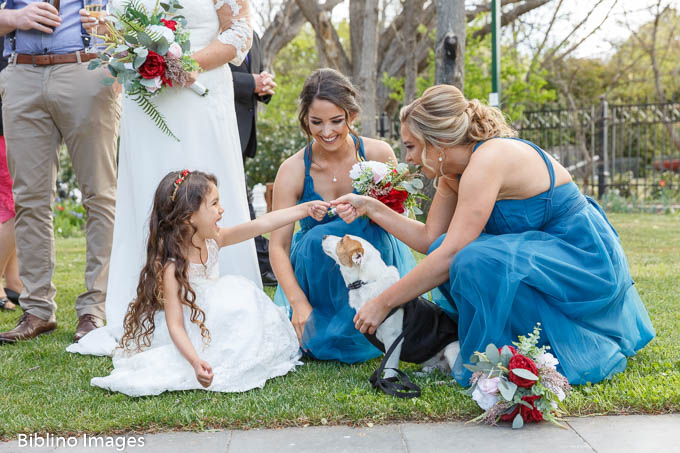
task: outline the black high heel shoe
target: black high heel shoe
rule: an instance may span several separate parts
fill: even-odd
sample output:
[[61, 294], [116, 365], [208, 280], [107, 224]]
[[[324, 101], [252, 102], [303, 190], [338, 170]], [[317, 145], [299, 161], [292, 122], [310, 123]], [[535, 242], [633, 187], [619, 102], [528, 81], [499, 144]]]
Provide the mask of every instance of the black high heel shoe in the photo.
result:
[[10, 300], [13, 303], [18, 306], [19, 304], [19, 300], [20, 294], [17, 292], [13, 290], [7, 288], [3, 288], [6, 294], [6, 298]]

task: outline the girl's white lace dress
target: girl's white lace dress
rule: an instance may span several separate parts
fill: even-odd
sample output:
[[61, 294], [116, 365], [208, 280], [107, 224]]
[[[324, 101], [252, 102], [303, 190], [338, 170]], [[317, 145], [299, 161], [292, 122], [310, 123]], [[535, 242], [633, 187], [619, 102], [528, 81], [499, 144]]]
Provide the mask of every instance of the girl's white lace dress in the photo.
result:
[[[208, 256], [207, 264], [190, 264], [189, 281], [196, 294], [196, 303], [205, 313], [205, 324], [210, 333], [211, 341], [205, 346], [198, 326], [190, 321], [190, 308], [183, 306], [184, 326], [193, 345], [200, 357], [212, 366], [214, 377], [212, 384], [207, 390], [219, 392], [241, 392], [263, 386], [268, 379], [283, 375], [294, 369], [300, 356], [298, 342], [295, 332], [284, 310], [273, 303], [266, 294], [245, 277], [231, 275], [219, 276], [218, 247], [216, 241], [208, 240]], [[91, 385], [133, 396], [156, 395], [166, 391], [203, 389], [196, 379], [193, 368], [181, 354], [170, 338], [164, 312], [160, 310], [155, 317], [155, 329], [150, 347], [134, 354], [117, 348], [113, 356], [114, 369], [109, 376], [92, 378]]]
[[[220, 202], [225, 211], [222, 224], [227, 227], [250, 220], [237, 122], [235, 114], [232, 76], [228, 65], [201, 73], [197, 80], [210, 90], [207, 96], [201, 97], [186, 87], [166, 88], [152, 100], [164, 116], [171, 131], [181, 139], [180, 143], [161, 132], [136, 103], [124, 95], [121, 121], [118, 184], [116, 199], [116, 210], [106, 303], [106, 327], [92, 331], [78, 342], [68, 347], [67, 351], [81, 354], [110, 355], [122, 333], [122, 322], [128, 306], [135, 296], [140, 272], [144, 262], [148, 232], [148, 222], [154, 193], [162, 177], [171, 171], [179, 171], [186, 168], [215, 174], [219, 183]], [[216, 39], [237, 49], [238, 54], [234, 61], [239, 65], [248, 53], [252, 33], [247, 16], [249, 9], [248, 0], [189, 0], [183, 2], [181, 13], [188, 21], [192, 51], [203, 49]], [[220, 266], [223, 273], [245, 276], [259, 286], [261, 282], [254, 242], [250, 240], [230, 247], [220, 252]], [[233, 13], [230, 27], [221, 34], [217, 8], [226, 8]], [[157, 0], [139, 0], [151, 12]], [[120, 8], [128, 0], [112, 0], [112, 8]]]

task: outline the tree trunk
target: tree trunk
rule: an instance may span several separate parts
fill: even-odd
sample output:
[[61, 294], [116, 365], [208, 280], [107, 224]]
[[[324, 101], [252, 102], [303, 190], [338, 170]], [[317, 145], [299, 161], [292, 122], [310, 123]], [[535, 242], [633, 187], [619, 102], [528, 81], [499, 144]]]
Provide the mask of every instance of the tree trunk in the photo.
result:
[[453, 84], [462, 91], [464, 87], [464, 72], [466, 29], [466, 14], [463, 0], [436, 0], [437, 16], [437, 27], [435, 49], [435, 84]]
[[417, 53], [417, 32], [420, 21], [424, 0], [410, 0], [405, 3], [404, 10], [407, 22], [402, 33], [406, 60], [405, 67], [404, 104], [405, 105], [416, 99], [417, 93], [418, 60], [419, 56]]
[[[377, 67], [378, 33], [378, 10], [379, 2], [374, 0], [363, 0], [364, 4], [363, 27], [361, 46], [361, 61], [353, 63], [360, 65], [359, 78], [357, 82], [357, 87], [360, 91], [362, 95], [361, 134], [368, 137], [375, 137], [376, 131], [376, 89]], [[358, 43], [353, 42], [351, 47], [355, 47]]]

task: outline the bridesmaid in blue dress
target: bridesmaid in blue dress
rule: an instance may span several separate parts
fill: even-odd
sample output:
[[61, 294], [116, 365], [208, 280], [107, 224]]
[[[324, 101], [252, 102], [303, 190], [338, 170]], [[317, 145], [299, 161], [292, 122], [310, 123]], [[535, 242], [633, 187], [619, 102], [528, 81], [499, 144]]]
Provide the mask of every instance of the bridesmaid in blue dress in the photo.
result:
[[[366, 238], [380, 251], [383, 259], [390, 265], [395, 265], [403, 276], [416, 265], [409, 248], [366, 218], [348, 225], [340, 217], [327, 215], [320, 223], [310, 217], [300, 221], [300, 230], [293, 236], [294, 226], [284, 227], [272, 233], [270, 244], [270, 260], [279, 283], [274, 300], [276, 304], [287, 308], [303, 349], [307, 354], [322, 360], [339, 360], [346, 363], [361, 362], [378, 356], [382, 353], [369, 343], [361, 333], [354, 328], [353, 318], [356, 312], [348, 305], [348, 292], [336, 263], [321, 250], [322, 236], [351, 234]], [[385, 142], [356, 136], [350, 127], [360, 110], [355, 99], [355, 91], [348, 79], [338, 72], [330, 69], [321, 69], [310, 75], [306, 81], [299, 98], [300, 104], [299, 118], [302, 128], [308, 136], [309, 144], [282, 164], [275, 179], [273, 209], [280, 209], [311, 200], [332, 200], [353, 191], [349, 174], [351, 168], [358, 160], [397, 161], [392, 148]]]
[[460, 384], [467, 386], [471, 373], [462, 366], [475, 351], [483, 351], [487, 344], [509, 345], [521, 334], [528, 334], [536, 323], [541, 322], [543, 344], [549, 344], [560, 363], [560, 370], [572, 384], [600, 381], [626, 369], [626, 361], [655, 336], [651, 321], [633, 283], [619, 237], [596, 202], [580, 193], [565, 168], [534, 144], [517, 138], [498, 110], [467, 100], [456, 87], [442, 85], [430, 88], [420, 98], [401, 110], [402, 139], [408, 152], [407, 161], [423, 166], [425, 175], [438, 180], [438, 188], [425, 224], [400, 218], [366, 197], [347, 195], [333, 202], [339, 215], [349, 222], [365, 214], [416, 250], [429, 254], [416, 268], [382, 294], [364, 305], [355, 318], [357, 330], [373, 332], [391, 309], [430, 289], [439, 294], [435, 301], [458, 323], [461, 352], [451, 373]]

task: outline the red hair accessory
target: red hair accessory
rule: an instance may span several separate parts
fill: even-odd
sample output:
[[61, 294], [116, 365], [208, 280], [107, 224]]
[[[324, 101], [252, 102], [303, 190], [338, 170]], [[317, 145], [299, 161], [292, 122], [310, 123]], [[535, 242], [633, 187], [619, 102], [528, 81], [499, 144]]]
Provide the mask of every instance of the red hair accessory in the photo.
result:
[[192, 173], [187, 169], [185, 169], [180, 173], [180, 177], [174, 181], [174, 190], [171, 199], [174, 203], [176, 196], [176, 195], [180, 186], [184, 181], [187, 176]]

